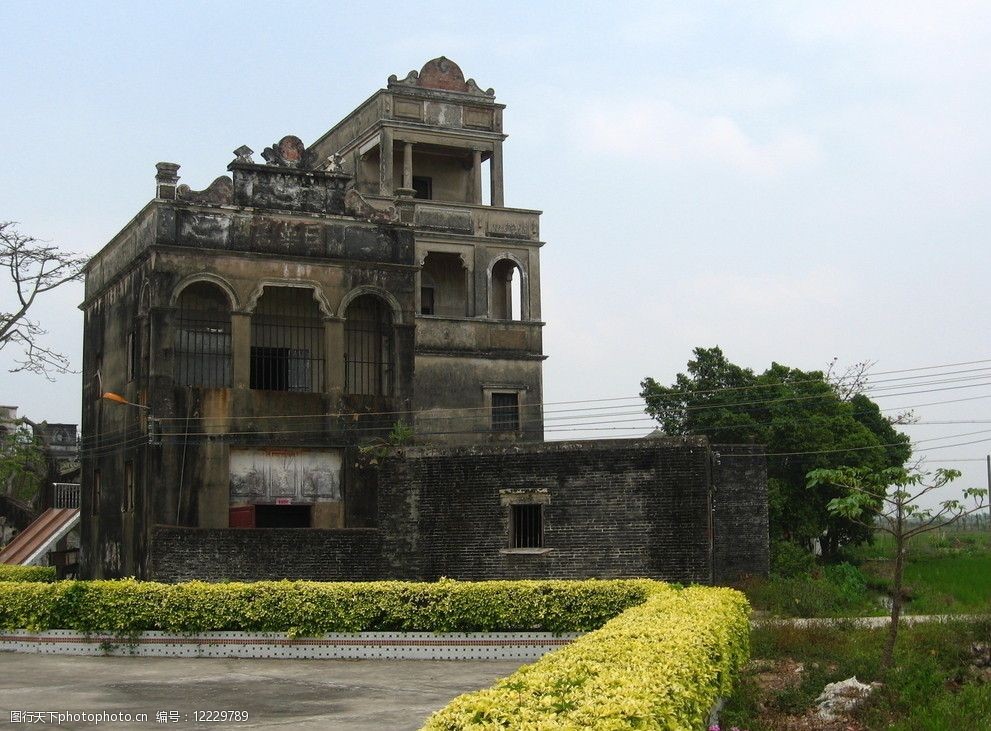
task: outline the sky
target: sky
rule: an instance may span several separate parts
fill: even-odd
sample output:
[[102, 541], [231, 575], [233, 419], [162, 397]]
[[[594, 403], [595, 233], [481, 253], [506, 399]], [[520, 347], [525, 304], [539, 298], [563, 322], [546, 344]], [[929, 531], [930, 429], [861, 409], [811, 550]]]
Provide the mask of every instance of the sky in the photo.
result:
[[[775, 361], [806, 370], [870, 361], [879, 385], [887, 372], [912, 369], [918, 386], [872, 392], [885, 410], [914, 405], [919, 424], [904, 427], [930, 465], [963, 469], [959, 487], [986, 485], [984, 456], [991, 451], [991, 424], [958, 423], [991, 420], [991, 345], [982, 334], [988, 303], [991, 215], [991, 93], [991, 4], [985, 2], [649, 3], [339, 3], [311, 2], [30, 3], [8, 0], [0, 5], [0, 88], [7, 108], [0, 125], [9, 150], [0, 169], [0, 220], [18, 220], [21, 231], [88, 255], [97, 252], [154, 194], [155, 162], [178, 162], [183, 182], [198, 190], [223, 173], [241, 143], [258, 150], [291, 133], [310, 143], [380, 87], [443, 54], [504, 103], [506, 205], [541, 210], [545, 403], [611, 398], [635, 419], [640, 382], [646, 375], [670, 384], [698, 346], [720, 345], [731, 361], [761, 371]], [[14, 358], [0, 351], [0, 402], [37, 421], [79, 422], [80, 377], [7, 374]], [[52, 292], [31, 311], [78, 368], [81, 360], [81, 284]], [[554, 434], [554, 438], [645, 434], [647, 421], [616, 423], [608, 428]], [[0, 307], [9, 307], [10, 287], [2, 283]]]

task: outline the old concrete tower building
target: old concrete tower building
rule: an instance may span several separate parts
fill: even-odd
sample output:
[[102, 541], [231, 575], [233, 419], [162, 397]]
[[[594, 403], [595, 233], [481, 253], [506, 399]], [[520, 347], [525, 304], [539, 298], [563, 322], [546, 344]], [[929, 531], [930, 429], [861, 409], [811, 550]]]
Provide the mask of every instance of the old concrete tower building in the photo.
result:
[[444, 444], [542, 439], [539, 212], [504, 207], [502, 107], [443, 56], [378, 91], [309, 148], [291, 135], [261, 152], [262, 163], [247, 146], [238, 147], [225, 175], [200, 192], [179, 184], [179, 164], [158, 163], [155, 196], [91, 261], [86, 271], [83, 394], [83, 571], [89, 575], [143, 575], [154, 525], [343, 528], [374, 524], [375, 496], [355, 472], [356, 445], [385, 437], [398, 422], [413, 426], [418, 439]]
[[262, 151], [260, 161], [248, 146], [237, 147], [226, 174], [200, 192], [179, 184], [179, 165], [158, 163], [155, 196], [91, 261], [86, 269], [82, 428], [81, 573], [86, 577], [136, 576], [171, 581], [190, 579], [409, 579], [564, 578], [644, 576], [687, 582], [722, 582], [768, 570], [766, 471], [760, 448], [711, 445], [704, 437], [544, 443], [543, 436], [539, 212], [504, 206], [502, 105], [443, 56], [379, 90], [309, 147], [291, 134]]
[[444, 435], [447, 442], [474, 441], [494, 428], [523, 434], [532, 439], [542, 439], [541, 368], [542, 361], [539, 262], [539, 211], [504, 207], [502, 104], [496, 104], [493, 89], [482, 90], [452, 61], [441, 56], [401, 79], [391, 76], [386, 89], [379, 90], [310, 147], [318, 160], [336, 156], [365, 200], [378, 209], [399, 208], [401, 221], [414, 227], [416, 283], [414, 290], [416, 325], [413, 397], [417, 434]]

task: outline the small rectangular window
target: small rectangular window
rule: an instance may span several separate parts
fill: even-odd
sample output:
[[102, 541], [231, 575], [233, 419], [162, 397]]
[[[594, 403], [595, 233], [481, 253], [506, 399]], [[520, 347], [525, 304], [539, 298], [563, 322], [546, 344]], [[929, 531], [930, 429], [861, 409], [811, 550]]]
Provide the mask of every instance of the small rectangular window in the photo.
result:
[[543, 548], [542, 504], [515, 504], [510, 506], [510, 540], [509, 547], [514, 549], [525, 548]]
[[122, 498], [122, 511], [129, 512], [133, 510], [134, 500], [134, 466], [133, 461], [126, 461], [124, 464], [124, 492]]
[[423, 176], [413, 176], [412, 179], [413, 188], [415, 192], [414, 197], [416, 199], [423, 199], [428, 200], [432, 199], [432, 178]]
[[136, 379], [138, 372], [138, 361], [139, 353], [136, 344], [136, 337], [133, 331], [127, 334], [126, 352], [127, 364], [127, 383]]
[[95, 516], [99, 515], [100, 502], [101, 498], [101, 472], [98, 468], [93, 471], [93, 478], [91, 488], [91, 514]]
[[434, 287], [421, 287], [421, 315], [435, 315], [434, 294]]
[[516, 432], [520, 429], [519, 406], [519, 394], [514, 392], [508, 393], [495, 393], [491, 394], [492, 404], [492, 431]]

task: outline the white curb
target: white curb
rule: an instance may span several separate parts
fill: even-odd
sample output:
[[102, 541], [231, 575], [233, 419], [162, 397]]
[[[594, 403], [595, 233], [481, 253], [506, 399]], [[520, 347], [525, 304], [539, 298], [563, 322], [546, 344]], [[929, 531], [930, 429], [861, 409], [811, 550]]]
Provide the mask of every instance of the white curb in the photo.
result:
[[163, 657], [214, 657], [325, 659], [507, 660], [536, 660], [546, 653], [564, 646], [579, 637], [579, 633], [554, 634], [543, 632], [442, 633], [410, 632], [331, 633], [320, 637], [290, 637], [284, 633], [212, 632], [187, 635], [154, 631], [138, 633], [132, 636], [107, 633], [88, 634], [71, 630], [52, 630], [37, 632], [15, 630], [0, 633], [0, 651], [47, 654], [152, 656]]

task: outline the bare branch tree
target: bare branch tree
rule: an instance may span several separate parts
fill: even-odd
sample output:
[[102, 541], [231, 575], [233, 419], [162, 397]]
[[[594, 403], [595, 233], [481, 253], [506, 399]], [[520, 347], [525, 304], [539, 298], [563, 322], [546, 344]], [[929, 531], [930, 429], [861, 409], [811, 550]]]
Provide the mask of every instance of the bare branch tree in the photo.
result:
[[938, 469], [931, 473], [917, 469], [891, 468], [878, 471], [865, 468], [842, 467], [837, 469], [820, 469], [809, 472], [807, 476], [809, 487], [827, 484], [845, 489], [847, 494], [828, 503], [829, 511], [863, 522], [872, 521], [875, 527], [893, 537], [895, 544], [895, 559], [893, 577], [891, 618], [881, 664], [884, 669], [892, 666], [903, 601], [903, 582], [906, 555], [910, 539], [918, 535], [945, 527], [984, 509], [988, 491], [982, 488], [967, 488], [962, 491], [962, 500], [947, 500], [930, 509], [919, 504], [923, 497], [942, 488], [960, 476], [959, 470]]
[[876, 361], [861, 361], [849, 366], [841, 373], [839, 369], [839, 359], [834, 357], [828, 367], [825, 375], [826, 381], [833, 387], [841, 401], [848, 401], [854, 396], [864, 393], [869, 384], [869, 371], [876, 365]]
[[70, 372], [70, 364], [65, 356], [41, 342], [46, 332], [37, 321], [28, 317], [29, 311], [38, 296], [69, 282], [81, 278], [87, 258], [62, 251], [57, 247], [19, 232], [14, 221], [2, 221], [0, 225], [0, 264], [7, 272], [13, 286], [15, 298], [12, 311], [0, 311], [0, 351], [10, 346], [20, 349], [21, 355], [11, 372], [25, 371], [40, 374], [52, 381], [52, 374]]
[[[870, 387], [870, 371], [878, 362], [866, 360], [854, 363], [840, 373], [839, 366], [839, 359], [834, 357], [827, 368], [825, 375], [826, 380], [833, 388], [840, 400], [845, 401], [851, 401], [855, 396], [866, 395]], [[885, 418], [892, 425], [914, 424], [918, 419], [913, 410], [906, 410]]]

